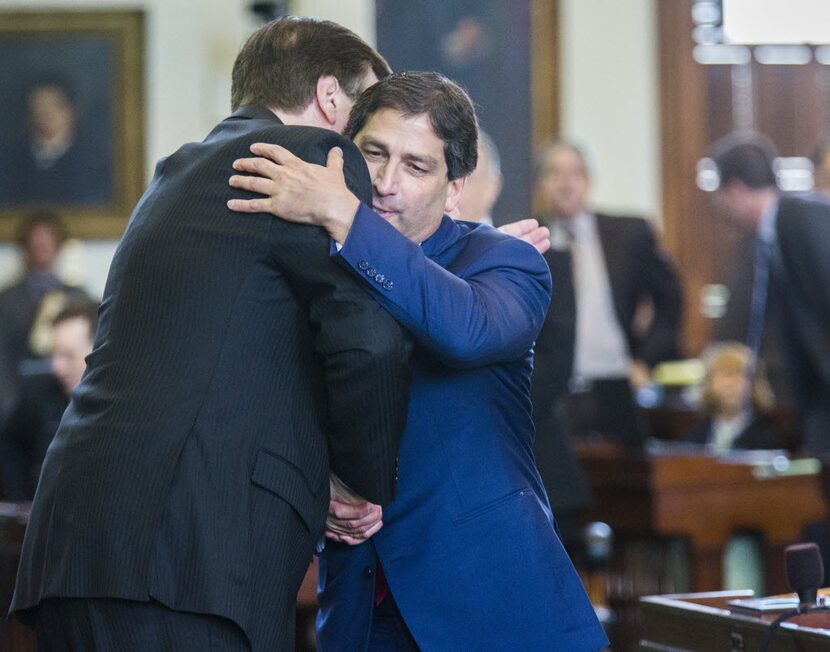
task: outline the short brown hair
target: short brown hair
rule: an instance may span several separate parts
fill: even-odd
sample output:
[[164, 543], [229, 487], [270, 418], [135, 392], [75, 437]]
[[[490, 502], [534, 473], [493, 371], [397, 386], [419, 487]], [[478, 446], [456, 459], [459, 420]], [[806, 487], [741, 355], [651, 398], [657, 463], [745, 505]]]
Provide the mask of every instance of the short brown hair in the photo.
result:
[[24, 250], [28, 249], [29, 242], [35, 229], [42, 226], [51, 230], [58, 244], [62, 244], [67, 239], [67, 234], [64, 226], [60, 218], [57, 214], [50, 212], [42, 211], [29, 214], [19, 223], [15, 236], [18, 245]]
[[94, 339], [98, 321], [98, 313], [100, 304], [96, 301], [86, 298], [81, 298], [69, 301], [53, 320], [52, 325], [55, 326], [63, 322], [79, 318], [84, 320], [88, 324], [90, 340]]
[[774, 170], [774, 163], [777, 152], [771, 140], [760, 134], [744, 134], [736, 132], [720, 138], [712, 147], [712, 157], [718, 170], [720, 187], [724, 188], [732, 181], [736, 179], [752, 189], [776, 187], [776, 176]]
[[331, 75], [337, 78], [345, 93], [353, 99], [359, 94], [364, 77], [371, 71], [380, 79], [386, 77], [391, 71], [386, 61], [355, 33], [333, 22], [310, 18], [288, 16], [272, 21], [255, 31], [246, 41], [236, 59], [232, 74], [232, 111], [240, 106], [252, 104], [290, 111], [300, 111], [313, 100], [320, 76]]

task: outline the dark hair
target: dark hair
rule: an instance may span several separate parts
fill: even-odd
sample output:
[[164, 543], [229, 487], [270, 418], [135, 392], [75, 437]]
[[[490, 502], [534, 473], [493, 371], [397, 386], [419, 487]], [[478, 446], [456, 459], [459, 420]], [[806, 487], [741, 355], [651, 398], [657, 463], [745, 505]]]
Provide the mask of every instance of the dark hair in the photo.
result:
[[353, 99], [360, 93], [362, 80], [371, 70], [380, 80], [391, 72], [385, 60], [355, 33], [333, 22], [303, 17], [290, 16], [272, 21], [255, 31], [244, 44], [235, 61], [232, 74], [232, 109], [236, 110], [241, 105], [254, 104], [290, 111], [297, 111], [306, 107], [313, 99], [320, 76], [331, 75], [337, 78], [346, 95]]
[[712, 147], [712, 158], [718, 170], [721, 188], [725, 186], [733, 180], [737, 179], [750, 188], [757, 189], [772, 187], [776, 186], [776, 179], [773, 167], [773, 163], [777, 155], [776, 149], [769, 139], [759, 134], [745, 134], [733, 133], [718, 140]]
[[428, 115], [434, 132], [444, 143], [444, 153], [450, 181], [469, 175], [476, 167], [478, 158], [477, 143], [478, 126], [474, 107], [467, 93], [458, 85], [440, 74], [429, 72], [404, 72], [393, 74], [366, 90], [358, 99], [352, 109], [344, 134], [352, 140], [373, 114], [382, 109], [393, 109], [408, 117]]
[[52, 230], [59, 244], [63, 243], [66, 238], [66, 230], [57, 214], [45, 211], [32, 213], [23, 218], [19, 224], [16, 233], [16, 240], [18, 245], [24, 250], [27, 248], [29, 240], [33, 232], [37, 227], [44, 226]]
[[78, 318], [80, 318], [87, 322], [89, 328], [90, 340], [94, 339], [95, 333], [97, 328], [99, 304], [98, 302], [90, 299], [76, 299], [68, 303], [56, 316], [53, 320], [52, 325], [55, 326], [63, 322]]

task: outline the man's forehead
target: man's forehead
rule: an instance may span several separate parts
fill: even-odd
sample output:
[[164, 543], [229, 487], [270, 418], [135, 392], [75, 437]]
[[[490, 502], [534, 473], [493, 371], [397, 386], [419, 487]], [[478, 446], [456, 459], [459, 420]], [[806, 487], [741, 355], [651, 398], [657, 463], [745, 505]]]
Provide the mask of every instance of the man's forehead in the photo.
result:
[[394, 130], [403, 130], [424, 136], [428, 136], [443, 143], [442, 139], [434, 131], [430, 118], [427, 113], [412, 115], [405, 114], [395, 108], [381, 108], [368, 116], [365, 124], [358, 135], [369, 130], [375, 132], [388, 133]]
[[388, 146], [396, 146], [404, 149], [406, 154], [421, 157], [432, 157], [444, 162], [443, 152], [444, 142], [435, 132], [428, 114], [406, 115], [396, 109], [382, 108], [369, 116], [364, 126], [356, 135], [356, 141], [370, 139], [378, 144]]

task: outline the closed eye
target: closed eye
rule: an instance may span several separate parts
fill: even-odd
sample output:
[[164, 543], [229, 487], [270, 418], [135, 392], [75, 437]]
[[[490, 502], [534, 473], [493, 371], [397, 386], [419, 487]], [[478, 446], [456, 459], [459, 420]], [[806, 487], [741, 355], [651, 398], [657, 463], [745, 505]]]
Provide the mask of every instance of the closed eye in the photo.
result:
[[383, 157], [384, 153], [380, 150], [369, 148], [364, 148], [362, 151], [363, 155], [367, 158], [377, 159]]

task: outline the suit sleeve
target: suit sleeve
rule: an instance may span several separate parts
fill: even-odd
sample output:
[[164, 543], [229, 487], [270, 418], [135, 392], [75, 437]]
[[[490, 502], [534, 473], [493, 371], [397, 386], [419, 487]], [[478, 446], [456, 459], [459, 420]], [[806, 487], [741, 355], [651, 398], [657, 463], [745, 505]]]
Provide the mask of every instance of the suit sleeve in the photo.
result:
[[[327, 430], [331, 470], [361, 496], [374, 503], [387, 504], [393, 499], [397, 468], [397, 452], [406, 417], [409, 376], [408, 346], [401, 328], [371, 297], [355, 278], [334, 263], [329, 254], [330, 239], [322, 229], [273, 220], [274, 245], [272, 250], [279, 266], [287, 276], [301, 302], [306, 305], [317, 351], [323, 362], [328, 409]], [[347, 181], [354, 192], [364, 196], [371, 191], [368, 173], [358, 151], [349, 143], [336, 142], [344, 149]], [[312, 162], [324, 162], [329, 143], [312, 157]]]
[[343, 263], [363, 278], [365, 284], [372, 289], [379, 302], [427, 348], [446, 364], [459, 367], [476, 367], [515, 359], [525, 354], [532, 345], [541, 327], [550, 299], [550, 275], [543, 258], [529, 245], [515, 238], [492, 234], [459, 277], [429, 259], [420, 246], [411, 242], [363, 203], [358, 211], [345, 243], [338, 255]]
[[679, 357], [679, 333], [682, 316], [683, 293], [680, 281], [672, 262], [658, 247], [651, 227], [644, 222], [640, 250], [646, 295], [652, 300], [654, 316], [648, 331], [640, 343], [635, 347], [634, 356], [652, 366], [662, 361]]

